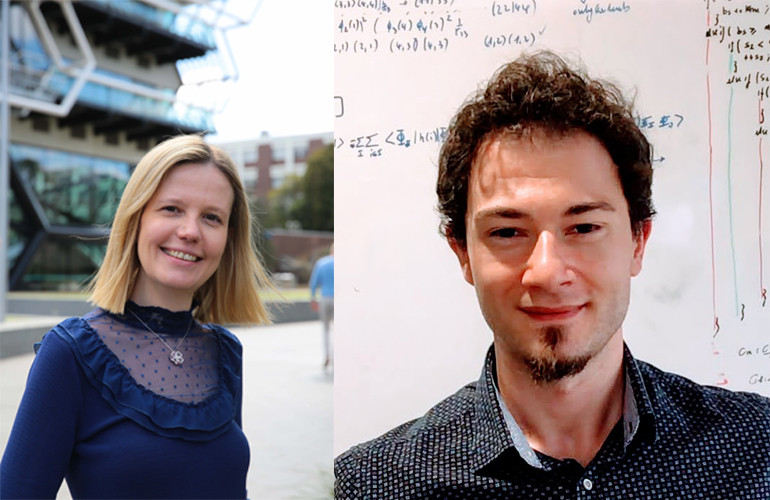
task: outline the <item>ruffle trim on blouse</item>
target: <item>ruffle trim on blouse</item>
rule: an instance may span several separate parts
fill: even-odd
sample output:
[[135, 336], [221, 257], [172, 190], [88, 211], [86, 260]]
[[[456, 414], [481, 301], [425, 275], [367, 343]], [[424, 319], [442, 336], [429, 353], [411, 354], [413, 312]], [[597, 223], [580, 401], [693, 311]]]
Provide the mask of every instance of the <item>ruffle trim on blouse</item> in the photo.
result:
[[236, 417], [237, 401], [241, 386], [240, 368], [242, 364], [242, 348], [237, 338], [225, 329], [213, 324], [206, 325], [216, 334], [219, 350], [219, 387], [216, 393], [199, 403], [183, 403], [157, 394], [139, 385], [108, 347], [99, 339], [97, 334], [84, 318], [69, 318], [55, 327], [52, 331], [69, 344], [78, 362], [83, 368], [88, 380], [115, 411], [143, 427], [164, 437], [177, 438], [193, 441], [208, 441], [217, 437], [226, 431], [231, 420]]

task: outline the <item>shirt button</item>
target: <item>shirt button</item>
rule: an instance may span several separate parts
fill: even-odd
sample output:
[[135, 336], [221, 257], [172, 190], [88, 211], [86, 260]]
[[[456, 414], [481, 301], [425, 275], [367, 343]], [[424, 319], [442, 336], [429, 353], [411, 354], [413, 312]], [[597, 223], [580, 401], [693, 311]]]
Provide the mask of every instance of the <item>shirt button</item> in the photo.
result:
[[584, 488], [587, 490], [591, 490], [593, 486], [593, 484], [591, 480], [587, 478], [585, 479], [584, 479], [582, 483]]

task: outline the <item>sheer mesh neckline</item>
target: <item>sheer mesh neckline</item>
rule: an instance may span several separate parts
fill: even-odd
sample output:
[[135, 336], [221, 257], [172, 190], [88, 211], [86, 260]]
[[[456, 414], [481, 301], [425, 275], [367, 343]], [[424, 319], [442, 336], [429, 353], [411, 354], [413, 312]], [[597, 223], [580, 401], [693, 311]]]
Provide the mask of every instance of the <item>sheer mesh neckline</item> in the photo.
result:
[[[193, 320], [192, 311], [173, 312], [159, 307], [139, 305], [129, 301], [126, 305], [126, 313], [121, 315], [103, 311], [87, 315], [85, 319], [101, 341], [111, 352], [130, 378], [143, 389], [177, 402], [197, 404], [219, 392], [220, 370], [219, 347], [216, 336], [209, 326], [199, 324]], [[169, 360], [171, 349], [182, 353], [185, 362], [178, 365]], [[150, 332], [142, 322], [151, 327]]]
[[[69, 345], [76, 361], [82, 369], [82, 373], [115, 412], [128, 418], [143, 427], [162, 436], [195, 441], [208, 441], [226, 432], [234, 418], [240, 426], [240, 404], [242, 396], [241, 368], [242, 364], [242, 347], [237, 338], [227, 330], [215, 324], [198, 325], [218, 348], [217, 369], [219, 389], [210, 396], [197, 403], [188, 403], [159, 394], [140, 385], [101, 338], [92, 323], [118, 321], [118, 316], [113, 317], [103, 310], [98, 308], [81, 317], [69, 318], [53, 328], [49, 335], [54, 335]], [[120, 323], [123, 329], [130, 327], [127, 323]]]

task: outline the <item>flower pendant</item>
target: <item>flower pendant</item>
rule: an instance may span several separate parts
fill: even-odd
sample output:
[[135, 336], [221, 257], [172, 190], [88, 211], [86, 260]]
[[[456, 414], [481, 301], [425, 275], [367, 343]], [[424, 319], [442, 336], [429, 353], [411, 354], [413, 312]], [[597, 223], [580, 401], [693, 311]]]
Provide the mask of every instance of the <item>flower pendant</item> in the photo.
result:
[[182, 354], [179, 350], [175, 350], [170, 353], [169, 358], [171, 362], [178, 366], [182, 364], [184, 362], [184, 358]]

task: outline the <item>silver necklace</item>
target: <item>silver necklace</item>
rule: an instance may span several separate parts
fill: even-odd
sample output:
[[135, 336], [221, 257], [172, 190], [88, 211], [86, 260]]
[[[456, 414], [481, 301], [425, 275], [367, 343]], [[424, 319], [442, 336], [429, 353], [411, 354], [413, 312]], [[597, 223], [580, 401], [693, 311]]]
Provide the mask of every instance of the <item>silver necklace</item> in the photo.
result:
[[159, 334], [155, 332], [135, 313], [132, 310], [128, 309], [132, 314], [145, 328], [156, 336], [170, 351], [169, 358], [174, 365], [179, 366], [184, 362], [184, 357], [179, 348], [183, 341], [184, 341], [190, 330], [193, 322], [193, 317], [191, 319], [186, 332], [184, 335], [173, 349], [171, 347]]

